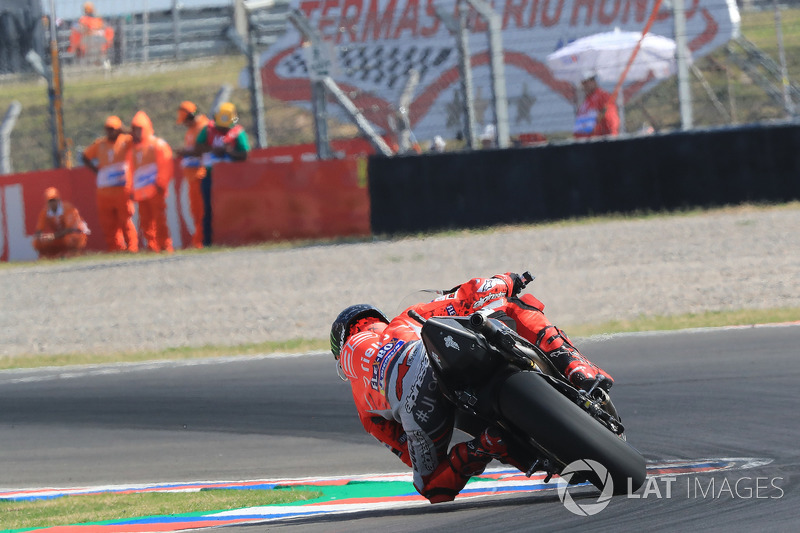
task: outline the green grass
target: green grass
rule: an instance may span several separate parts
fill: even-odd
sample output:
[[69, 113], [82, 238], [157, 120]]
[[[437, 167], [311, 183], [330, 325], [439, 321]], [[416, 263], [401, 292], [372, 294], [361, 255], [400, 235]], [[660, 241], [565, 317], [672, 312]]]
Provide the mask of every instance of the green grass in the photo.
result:
[[[105, 118], [113, 114], [121, 117], [126, 126], [138, 110], [144, 110], [152, 119], [156, 133], [174, 146], [182, 146], [185, 128], [175, 124], [177, 106], [184, 100], [194, 101], [202, 113], [208, 112], [218, 91], [224, 84], [232, 88], [230, 100], [236, 105], [241, 124], [250, 132], [254, 131], [248, 90], [238, 87], [238, 76], [246, 65], [245, 56], [223, 56], [177, 63], [153, 63], [146, 66], [125, 66], [113, 69], [107, 74], [84, 69], [64, 69], [63, 102], [65, 135], [73, 149], [73, 164], [80, 165], [80, 152], [102, 133]], [[20, 172], [52, 168], [52, 141], [50, 132], [49, 103], [46, 84], [34, 76], [0, 81], [0, 102], [20, 101], [22, 110], [12, 135], [11, 150], [14, 172]], [[313, 142], [312, 120], [309, 112], [266, 97], [265, 102], [265, 121], [270, 145], [287, 145]], [[331, 122], [331, 136], [354, 136], [356, 127]], [[253, 137], [250, 144], [256, 145]]]
[[161, 493], [153, 492], [133, 494], [121, 494], [107, 493], [96, 495], [79, 495], [32, 501], [0, 501], [0, 514], [3, 531], [23, 530], [53, 526], [92, 523], [147, 516], [168, 516], [244, 508], [265, 505], [283, 504], [317, 498], [322, 493], [289, 489], [273, 490], [208, 490], [192, 493]]
[[597, 324], [581, 324], [573, 326], [567, 326], [563, 328], [573, 337], [586, 337], [595, 335], [628, 332], [663, 331], [696, 328], [731, 326], [744, 326], [758, 324], [773, 324], [800, 321], [800, 308], [779, 308], [750, 310], [746, 309], [731, 311], [714, 311], [668, 316], [644, 317], [638, 319], [613, 321]]
[[220, 357], [225, 356], [282, 353], [301, 353], [330, 349], [329, 339], [295, 339], [286, 341], [277, 341], [229, 346], [208, 345], [196, 347], [175, 347], [160, 351], [110, 352], [103, 353], [33, 354], [26, 354], [15, 356], [0, 356], [0, 370], [18, 368], [34, 368], [52, 366], [80, 365], [163, 360], [175, 360]]
[[[770, 51], [775, 50], [774, 60], [778, 61], [777, 50], [777, 42], [774, 11], [770, 9], [765, 11], [744, 13], [741, 26], [742, 34], [760, 48]], [[781, 9], [781, 24], [784, 46], [786, 50], [787, 69], [797, 78], [800, 74], [800, 57], [796, 54], [790, 54], [788, 50], [795, 50], [800, 47], [800, 33], [798, 29], [800, 25], [800, 9]]]
[[[114, 68], [107, 74], [65, 67], [63, 87], [65, 136], [72, 142], [76, 162], [81, 150], [102, 133], [102, 124], [108, 114], [117, 114], [127, 123], [138, 109], [143, 109], [151, 116], [158, 134], [174, 146], [180, 146], [185, 130], [174, 123], [177, 106], [183, 100], [194, 100], [203, 112], [207, 111], [221, 86], [228, 85], [233, 88], [231, 99], [237, 106], [242, 123], [249, 132], [254, 132], [248, 90], [238, 88], [238, 77], [246, 62], [244, 56], [236, 55], [177, 63], [152, 63], [145, 66], [126, 66]], [[15, 172], [52, 168], [49, 108], [46, 84], [38, 76], [0, 79], [0, 102], [20, 101], [23, 108], [12, 136], [11, 151]], [[744, 74], [732, 66], [732, 100], [728, 92], [728, 81], [724, 67], [729, 63], [721, 49], [697, 62], [722, 104], [736, 106], [736, 123], [750, 123], [784, 117], [784, 111]], [[680, 128], [680, 121], [676, 81], [674, 76], [625, 107], [627, 131], [636, 131], [646, 120], [660, 130]], [[313, 142], [313, 122], [309, 112], [266, 97], [265, 115], [268, 143], [273, 146]], [[773, 11], [742, 13], [742, 34], [777, 61], [778, 55]], [[782, 24], [789, 77], [796, 81], [800, 78], [800, 9], [782, 9]], [[726, 123], [711, 104], [699, 81], [692, 79], [695, 126], [719, 125]], [[355, 126], [330, 122], [331, 137], [351, 137], [357, 134]], [[564, 133], [554, 132], [550, 139], [557, 140]]]
[[[150, 361], [217, 357], [224, 356], [281, 353], [303, 353], [313, 351], [325, 351], [329, 349], [329, 339], [299, 339], [281, 342], [269, 342], [229, 346], [209, 346], [172, 348], [161, 351], [124, 352], [85, 354], [0, 356], [0, 370], [37, 367]], [[800, 321], [800, 307], [772, 309], [718, 311], [669, 316], [643, 317], [637, 319], [613, 321], [596, 324], [563, 324], [559, 325], [573, 338], [628, 332], [657, 331], [697, 328], [793, 322]]]

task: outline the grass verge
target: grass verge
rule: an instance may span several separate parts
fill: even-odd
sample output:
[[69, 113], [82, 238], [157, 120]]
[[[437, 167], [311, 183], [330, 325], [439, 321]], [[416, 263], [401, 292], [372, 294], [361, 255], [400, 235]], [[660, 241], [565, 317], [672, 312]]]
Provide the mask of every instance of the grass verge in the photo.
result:
[[229, 346], [208, 345], [197, 347], [180, 347], [170, 348], [160, 351], [114, 352], [102, 353], [28, 354], [13, 356], [0, 356], [0, 370], [20, 368], [34, 368], [50, 366], [60, 366], [136, 362], [205, 358], [245, 355], [256, 355], [278, 353], [301, 353], [330, 349], [329, 339], [295, 339], [286, 341], [277, 341]]
[[263, 490], [234, 490], [217, 489], [191, 493], [157, 493], [78, 495], [31, 501], [14, 501], [0, 500], [0, 514], [3, 518], [1, 532], [16, 532], [45, 527], [113, 521], [131, 517], [158, 516], [170, 516], [278, 504], [284, 504], [317, 498], [322, 494], [318, 492], [289, 489]]
[[[172, 348], [161, 351], [79, 354], [0, 356], [0, 370], [86, 364], [94, 364], [201, 358], [241, 355], [256, 355], [276, 353], [298, 353], [329, 350], [329, 339], [297, 339], [283, 342], [269, 342], [231, 346], [209, 346]], [[695, 328], [783, 323], [800, 321], [800, 308], [779, 308], [754, 310], [716, 311], [669, 316], [657, 316], [592, 324], [566, 324], [562, 327], [574, 338], [605, 334], [650, 331], [662, 331]]]
[[775, 324], [800, 321], [800, 308], [779, 308], [773, 309], [722, 311], [712, 311], [701, 313], [692, 313], [681, 315], [644, 317], [633, 320], [622, 320], [596, 324], [584, 324], [564, 328], [573, 337], [586, 337], [594, 335], [629, 332], [662, 331], [696, 328], [731, 326], [743, 326], [759, 324]]

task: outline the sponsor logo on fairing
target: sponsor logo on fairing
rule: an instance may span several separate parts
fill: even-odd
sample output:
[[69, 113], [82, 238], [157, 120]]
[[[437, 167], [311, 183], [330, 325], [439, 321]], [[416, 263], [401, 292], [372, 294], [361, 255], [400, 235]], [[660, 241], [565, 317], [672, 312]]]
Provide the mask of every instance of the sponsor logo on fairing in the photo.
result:
[[454, 340], [452, 336], [448, 335], [443, 339], [446, 347], [459, 351], [460, 351], [460, 347], [458, 343]]

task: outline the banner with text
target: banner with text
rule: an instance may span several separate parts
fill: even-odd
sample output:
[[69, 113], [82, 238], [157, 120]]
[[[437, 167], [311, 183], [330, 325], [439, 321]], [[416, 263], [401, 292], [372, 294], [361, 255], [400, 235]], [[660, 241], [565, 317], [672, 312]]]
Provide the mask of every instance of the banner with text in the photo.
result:
[[[294, 0], [291, 5], [300, 9], [324, 38], [324, 50], [310, 55], [298, 31], [290, 24], [286, 33], [261, 56], [263, 87], [274, 98], [310, 106], [309, 68], [320, 69], [319, 60], [308, 66], [308, 57], [327, 58], [323, 66], [371, 122], [388, 134], [411, 68], [419, 72], [419, 82], [408, 110], [411, 126], [418, 139], [431, 139], [435, 134], [453, 138], [462, 130], [463, 105], [459, 85], [459, 61], [455, 38], [437, 16], [437, 11], [458, 21], [456, 0]], [[511, 134], [571, 130], [577, 89], [567, 82], [555, 79], [546, 65], [546, 56], [571, 41], [587, 35], [615, 30], [642, 31], [657, 3], [653, 0], [496, 0], [491, 3], [501, 22], [506, 86]], [[705, 56], [738, 34], [739, 14], [734, 0], [687, 0], [685, 14], [688, 46], [694, 59]], [[472, 10], [468, 18], [470, 54], [473, 72], [475, 116], [480, 126], [492, 123], [487, 23]], [[662, 3], [650, 32], [674, 39], [674, 17], [666, 2]], [[626, 88], [626, 96], [653, 85], [639, 82]]]

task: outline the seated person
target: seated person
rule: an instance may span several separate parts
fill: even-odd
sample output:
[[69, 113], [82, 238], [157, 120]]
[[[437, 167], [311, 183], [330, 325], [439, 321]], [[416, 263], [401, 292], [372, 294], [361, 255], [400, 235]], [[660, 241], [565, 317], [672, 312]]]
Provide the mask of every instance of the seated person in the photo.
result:
[[69, 202], [62, 201], [59, 191], [53, 187], [49, 187], [45, 192], [46, 204], [39, 215], [33, 241], [33, 246], [38, 253], [40, 258], [55, 258], [79, 255], [85, 248], [90, 230], [76, 208]]

